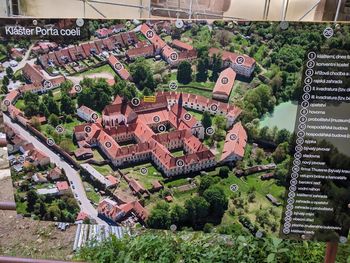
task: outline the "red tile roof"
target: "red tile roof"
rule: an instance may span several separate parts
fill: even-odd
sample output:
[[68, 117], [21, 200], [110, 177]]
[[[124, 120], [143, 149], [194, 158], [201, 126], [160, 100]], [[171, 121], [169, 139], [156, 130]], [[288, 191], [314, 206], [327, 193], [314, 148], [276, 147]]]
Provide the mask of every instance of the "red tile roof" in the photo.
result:
[[144, 23], [141, 27], [141, 32], [154, 46], [156, 50], [161, 50], [164, 46], [165, 48], [166, 44], [152, 29], [148, 27], [148, 25]]
[[130, 179], [129, 184], [129, 185], [134, 192], [142, 194], [143, 193], [146, 191], [144, 187], [137, 181], [134, 179]]
[[59, 191], [64, 191], [69, 189], [69, 186], [67, 182], [65, 181], [59, 181], [61, 182], [56, 182], [56, 186]]
[[91, 115], [96, 112], [94, 111], [88, 107], [84, 105], [83, 105], [81, 106], [77, 109], [77, 110], [82, 112], [87, 115]]
[[210, 48], [209, 51], [209, 55], [211, 56], [215, 54], [217, 55], [221, 55], [221, 57], [223, 61], [228, 60], [232, 63], [236, 63], [236, 61], [237, 57], [241, 56], [245, 58], [243, 65], [246, 67], [250, 68], [254, 66], [256, 62], [255, 59], [252, 58], [246, 55], [241, 55], [237, 53], [227, 51], [218, 49], [219, 48]]
[[44, 83], [43, 82], [45, 79], [42, 73], [34, 66], [28, 63], [26, 63], [22, 70], [25, 77], [29, 79], [34, 85], [35, 86], [40, 86]]
[[239, 158], [243, 158], [244, 156], [245, 148], [247, 141], [247, 134], [241, 122], [238, 122], [233, 126], [231, 130], [227, 133], [221, 158], [219, 159], [222, 161], [231, 156], [231, 155], [235, 155], [239, 157]]
[[192, 46], [177, 39], [176, 39], [172, 41], [172, 45], [177, 48], [184, 50], [188, 50], [189, 51], [194, 49], [193, 46]]
[[86, 213], [82, 211], [77, 215], [76, 221], [83, 221], [89, 218], [89, 215]]
[[149, 57], [154, 55], [154, 49], [153, 45], [146, 45], [148, 46], [144, 46], [135, 48], [128, 49], [126, 53], [129, 58], [129, 59], [133, 59], [139, 57]]
[[108, 59], [109, 64], [110, 64], [113, 69], [123, 80], [127, 80], [131, 78], [131, 76], [129, 72], [127, 71], [125, 67], [115, 56], [111, 55], [110, 55]]
[[236, 76], [236, 72], [233, 69], [229, 67], [221, 72], [219, 77], [214, 88], [213, 93], [215, 95], [224, 95], [228, 97], [230, 96], [231, 91], [233, 87]]
[[115, 177], [111, 175], [107, 175], [109, 176], [106, 176], [106, 179], [111, 182], [111, 185], [117, 185], [119, 182], [119, 180]]

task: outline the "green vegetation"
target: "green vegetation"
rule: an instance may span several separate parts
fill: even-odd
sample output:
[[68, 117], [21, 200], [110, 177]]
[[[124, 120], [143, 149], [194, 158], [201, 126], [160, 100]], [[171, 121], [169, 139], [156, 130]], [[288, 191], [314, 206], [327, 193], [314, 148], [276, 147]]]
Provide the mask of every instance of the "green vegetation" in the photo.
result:
[[[234, 232], [227, 236], [223, 237], [216, 234], [204, 234], [183, 232], [179, 232], [171, 234], [163, 232], [153, 232], [149, 231], [133, 237], [126, 237], [122, 239], [118, 239], [114, 237], [100, 244], [93, 243], [89, 246], [83, 247], [78, 253], [76, 260], [85, 260], [91, 262], [115, 263], [122, 262], [161, 262], [168, 263], [191, 262], [214, 262], [231, 263], [254, 262], [260, 263], [295, 262], [299, 262], [318, 263], [324, 260], [325, 243], [301, 241], [288, 241], [270, 237], [259, 239], [247, 234], [236, 228], [232, 224]], [[337, 263], [349, 261], [348, 252], [350, 244], [340, 245], [340, 252], [337, 258]]]
[[144, 90], [146, 88], [153, 90], [156, 88], [156, 83], [153, 76], [154, 76], [153, 69], [152, 71], [151, 65], [148, 60], [146, 60], [143, 58], [138, 58], [134, 63], [130, 65], [130, 70], [133, 80], [133, 81], [140, 90]]
[[[147, 189], [151, 189], [152, 188], [152, 184], [154, 181], [158, 181], [162, 182], [163, 178], [160, 172], [150, 163], [147, 164], [137, 165], [133, 167], [122, 169], [123, 174], [124, 173], [128, 173], [128, 176], [140, 182], [141, 185]], [[147, 168], [147, 174], [142, 174], [141, 172], [141, 168]]]
[[93, 203], [98, 204], [101, 198], [101, 196], [97, 193], [92, 185], [87, 182], [83, 182], [86, 194], [88, 199], [93, 202]]
[[78, 93], [77, 101], [79, 106], [84, 105], [96, 111], [101, 112], [106, 105], [110, 104], [111, 101], [112, 91], [105, 79], [93, 79], [85, 78], [79, 83], [83, 88], [82, 92]]
[[178, 67], [177, 74], [177, 81], [180, 83], [185, 85], [190, 83], [192, 80], [192, 67], [190, 63], [186, 61], [182, 61], [179, 65]]
[[[31, 166], [24, 169], [24, 171], [17, 173], [13, 176], [14, 180], [21, 180], [21, 186], [17, 190], [15, 196], [18, 212], [26, 216], [32, 216], [36, 219], [41, 219], [45, 220], [58, 221], [74, 222], [78, 212], [79, 212], [79, 207], [72, 195], [68, 193], [58, 197], [57, 196], [43, 195], [38, 195], [36, 191], [37, 189], [46, 188], [53, 184], [38, 184], [33, 188], [29, 186], [31, 177], [37, 172], [45, 171], [47, 167], [38, 168]], [[28, 178], [30, 179], [23, 179]]]
[[113, 70], [109, 64], [105, 64], [105, 65], [99, 67], [88, 69], [90, 70], [85, 71], [79, 75], [86, 76], [99, 73], [109, 73], [113, 75], [114, 76], [116, 76], [116, 74], [114, 70]]
[[[113, 169], [109, 166], [111, 165], [101, 165], [103, 166], [96, 165], [92, 165], [95, 169], [103, 175], [106, 176], [112, 173], [113, 173]], [[94, 154], [95, 156], [95, 151]]]

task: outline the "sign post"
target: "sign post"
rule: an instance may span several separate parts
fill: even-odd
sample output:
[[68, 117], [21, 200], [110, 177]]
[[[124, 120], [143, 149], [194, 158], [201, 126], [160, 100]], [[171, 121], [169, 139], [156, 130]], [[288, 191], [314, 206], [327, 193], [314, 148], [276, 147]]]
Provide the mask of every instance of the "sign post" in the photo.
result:
[[324, 263], [335, 263], [337, 254], [338, 247], [338, 243], [336, 242], [327, 242], [326, 249], [325, 258]]

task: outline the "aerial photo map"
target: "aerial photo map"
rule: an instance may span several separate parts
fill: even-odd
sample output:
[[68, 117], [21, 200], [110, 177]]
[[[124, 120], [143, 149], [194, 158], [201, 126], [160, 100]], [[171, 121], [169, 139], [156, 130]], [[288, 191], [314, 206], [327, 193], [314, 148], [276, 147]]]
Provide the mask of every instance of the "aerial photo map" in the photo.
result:
[[[324, 23], [162, 20], [139, 20], [19, 19], [1, 21], [0, 57], [2, 62], [1, 94], [10, 165], [18, 213], [35, 219], [62, 222], [75, 222], [152, 229], [216, 231], [222, 235], [244, 230], [258, 237], [280, 233], [285, 192], [289, 185], [288, 176], [294, 151], [293, 133], [298, 109], [298, 101], [303, 91], [303, 71], [305, 58], [310, 50], [350, 48], [349, 26], [345, 24], [330, 26]], [[350, 199], [340, 194], [336, 198]]]

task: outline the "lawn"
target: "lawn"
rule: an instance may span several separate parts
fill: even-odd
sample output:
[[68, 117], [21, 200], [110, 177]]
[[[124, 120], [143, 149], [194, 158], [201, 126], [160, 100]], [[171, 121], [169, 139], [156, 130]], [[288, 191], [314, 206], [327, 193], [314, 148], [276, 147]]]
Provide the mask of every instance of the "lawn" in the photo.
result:
[[18, 99], [15, 105], [15, 107], [21, 110], [22, 112], [25, 108], [26, 107], [23, 99]]
[[[262, 173], [257, 173], [249, 176], [245, 178], [244, 177], [240, 178], [237, 177], [231, 173], [229, 177], [224, 179], [220, 183], [220, 185], [228, 196], [232, 196], [234, 194], [230, 189], [230, 185], [234, 184], [238, 185], [239, 189], [238, 192], [241, 193], [241, 197], [247, 199], [248, 195], [248, 191], [253, 188], [255, 189], [256, 199], [255, 197], [255, 202], [248, 203], [248, 213], [246, 210], [243, 214], [247, 216], [254, 222], [255, 220], [255, 215], [258, 210], [265, 209], [273, 208], [277, 210], [280, 215], [282, 208], [280, 207], [275, 207], [266, 199], [266, 194], [271, 194], [281, 202], [284, 194], [285, 188], [283, 187], [277, 186], [275, 180], [269, 180], [263, 181], [259, 178]], [[233, 218], [229, 215], [226, 214], [230, 213], [227, 211], [223, 220], [223, 224], [225, 220], [230, 220]]]
[[87, 182], [82, 183], [84, 184], [85, 191], [88, 199], [93, 202], [97, 204], [99, 203], [101, 196], [97, 193], [92, 185]]
[[93, 68], [80, 74], [82, 76], [83, 76], [99, 73], [111, 73], [112, 75], [116, 75], [115, 71], [113, 70], [109, 64], [105, 64], [105, 65], [95, 68]]
[[198, 120], [201, 121], [202, 119], [203, 114], [200, 112], [195, 111], [191, 109], [186, 109], [187, 111], [188, 112]]
[[69, 123], [65, 123], [63, 124], [65, 131], [69, 132], [73, 132], [75, 126], [77, 126], [83, 123], [79, 120], [75, 118], [73, 118], [73, 121]]
[[60, 89], [55, 89], [53, 92], [53, 94], [54, 100], [58, 101], [61, 100], [61, 94], [62, 96], [61, 91]]
[[[152, 187], [152, 183], [156, 180], [161, 181], [163, 180], [163, 176], [161, 174], [151, 163], [147, 163], [147, 164], [140, 165], [123, 169], [122, 172], [124, 173], [129, 171], [128, 176], [137, 180], [146, 188], [149, 189]], [[146, 174], [142, 174], [141, 172], [141, 168], [147, 168], [147, 172]]]
[[[110, 165], [106, 165], [100, 166], [96, 165], [92, 165], [95, 169], [103, 175], [106, 176], [112, 173], [113, 171], [113, 170]], [[94, 153], [95, 155], [95, 152]]]
[[175, 157], [180, 157], [185, 155], [185, 154], [183, 150], [184, 149], [179, 149], [181, 150], [171, 151], [171, 154]]

